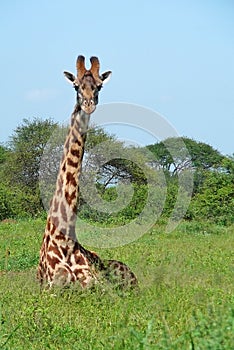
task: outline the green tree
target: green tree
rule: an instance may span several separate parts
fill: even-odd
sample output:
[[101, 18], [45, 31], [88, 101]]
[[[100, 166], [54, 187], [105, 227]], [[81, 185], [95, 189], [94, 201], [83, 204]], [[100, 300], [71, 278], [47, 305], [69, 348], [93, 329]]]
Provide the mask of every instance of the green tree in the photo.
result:
[[209, 145], [205, 143], [196, 141], [192, 139], [184, 137], [179, 137], [177, 138], [169, 138], [156, 144], [147, 146], [148, 149], [154, 154], [155, 158], [153, 165], [160, 167], [175, 175], [179, 172], [185, 169], [201, 170], [209, 170], [215, 168], [220, 167], [224, 158], [219, 152]]
[[207, 172], [216, 169], [222, 170], [225, 164], [224, 161], [225, 157], [211, 146], [205, 143], [196, 141], [192, 139], [184, 137], [180, 137], [178, 138], [169, 138], [156, 144], [147, 146], [147, 147], [155, 157], [151, 165], [157, 168], [162, 168], [168, 177], [168, 178], [175, 177], [182, 171], [189, 170], [193, 172], [194, 176], [194, 193], [200, 190], [199, 189], [206, 177]]
[[152, 152], [155, 157], [151, 165], [153, 168], [161, 168], [167, 176], [167, 182], [168, 186], [167, 197], [165, 205], [164, 214], [168, 215], [175, 204], [176, 195], [178, 186], [177, 181], [179, 172], [186, 170], [192, 171], [194, 179], [193, 195], [191, 203], [188, 211], [186, 217], [190, 219], [212, 220], [219, 223], [228, 224], [233, 222], [234, 166], [234, 157], [226, 157], [209, 145], [204, 143], [195, 141], [184, 136], [183, 138], [170, 138], [157, 144], [146, 146]]
[[56, 125], [52, 120], [48, 119], [44, 121], [38, 118], [35, 118], [31, 121], [25, 118], [22, 124], [16, 128], [8, 143], [8, 147], [0, 146], [0, 199], [1, 203], [0, 208], [0, 219], [10, 217], [36, 215], [43, 211], [38, 185], [40, 161], [42, 156], [45, 145], [51, 133]]
[[94, 123], [89, 129], [88, 133], [87, 134], [87, 138], [85, 147], [85, 151], [88, 152], [89, 152], [99, 144], [107, 142], [116, 142], [116, 138], [115, 135], [109, 134], [101, 127], [97, 126]]
[[101, 184], [106, 188], [111, 185], [115, 185], [121, 182], [128, 182], [142, 184], [146, 184], [150, 176], [154, 174], [154, 172], [150, 167], [146, 165], [149, 160], [146, 153], [144, 149], [141, 148], [127, 147], [121, 142], [112, 140], [107, 143], [101, 144], [98, 148], [98, 152], [90, 153], [88, 157], [92, 159], [92, 163], [96, 170], [98, 168], [97, 175], [97, 181]]
[[7, 218], [27, 217], [41, 215], [41, 210], [39, 201], [39, 197], [37, 194], [29, 193], [28, 191], [24, 191], [18, 186], [10, 186], [0, 181], [0, 220], [3, 220]]
[[3, 145], [0, 144], [0, 165], [4, 163], [6, 160], [9, 152], [8, 148]]
[[221, 224], [228, 225], [234, 223], [233, 209], [234, 205], [234, 173], [230, 174], [216, 171], [213, 171], [208, 173], [204, 182], [199, 192], [195, 196], [192, 201], [190, 206], [189, 211], [191, 218], [198, 220], [209, 220]]
[[7, 163], [8, 170], [8, 177], [11, 184], [22, 186], [29, 190], [35, 191], [38, 186], [40, 163], [43, 152], [46, 144], [57, 124], [50, 119], [43, 120], [35, 117], [33, 120], [23, 119], [23, 123], [16, 128], [8, 143], [11, 154]]

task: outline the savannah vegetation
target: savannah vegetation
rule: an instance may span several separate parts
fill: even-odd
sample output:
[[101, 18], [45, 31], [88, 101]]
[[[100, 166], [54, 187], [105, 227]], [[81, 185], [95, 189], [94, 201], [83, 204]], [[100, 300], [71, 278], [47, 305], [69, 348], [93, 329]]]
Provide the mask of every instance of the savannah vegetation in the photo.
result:
[[[135, 349], [211, 349], [230, 350], [233, 346], [234, 320], [234, 218], [233, 214], [234, 194], [234, 160], [232, 155], [224, 156], [210, 146], [185, 137], [180, 140], [170, 139], [140, 149], [129, 148], [116, 140], [114, 135], [109, 135], [99, 128], [92, 128], [88, 136], [84, 169], [84, 181], [88, 181], [94, 171], [97, 192], [110, 206], [117, 197], [123, 184], [131, 184], [132, 198], [128, 205], [119, 211], [111, 213], [104, 210], [101, 214], [90, 206], [89, 197], [81, 195], [79, 213], [82, 220], [95, 224], [96, 230], [103, 227], [113, 227], [129, 223], [139, 215], [147, 200], [148, 182], [153, 178], [159, 185], [152, 203], [157, 199], [162, 202], [163, 208], [158, 220], [143, 236], [128, 245], [112, 248], [86, 247], [97, 251], [102, 258], [121, 260], [128, 264], [139, 279], [139, 290], [127, 291], [118, 290], [104, 282], [89, 290], [81, 290], [78, 285], [61, 290], [41, 291], [35, 277], [46, 214], [45, 208], [53, 191], [66, 128], [58, 126], [52, 119], [42, 120], [36, 118], [32, 120], [25, 119], [12, 135], [8, 143], [0, 145], [0, 349]], [[191, 194], [191, 200], [183, 219], [173, 232], [167, 233], [165, 229], [173, 208], [178, 191], [178, 178], [182, 172], [193, 174], [194, 183]], [[102, 150], [92, 155], [92, 148], [103, 143], [111, 156], [106, 163]], [[190, 189], [185, 184], [182, 190], [181, 207], [185, 205]], [[59, 138], [48, 141], [54, 129]], [[172, 158], [168, 149], [176, 151], [177, 157]], [[125, 160], [114, 156], [117, 154], [126, 155]]]

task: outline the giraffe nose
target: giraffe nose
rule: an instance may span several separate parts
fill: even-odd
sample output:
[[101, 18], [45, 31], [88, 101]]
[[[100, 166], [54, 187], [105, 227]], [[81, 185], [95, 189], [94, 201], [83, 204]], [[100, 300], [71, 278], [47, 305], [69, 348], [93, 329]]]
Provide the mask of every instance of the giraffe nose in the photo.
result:
[[94, 100], [95, 99], [84, 99], [82, 103], [82, 107], [81, 107], [85, 112], [89, 114], [93, 113], [96, 108], [96, 106]]

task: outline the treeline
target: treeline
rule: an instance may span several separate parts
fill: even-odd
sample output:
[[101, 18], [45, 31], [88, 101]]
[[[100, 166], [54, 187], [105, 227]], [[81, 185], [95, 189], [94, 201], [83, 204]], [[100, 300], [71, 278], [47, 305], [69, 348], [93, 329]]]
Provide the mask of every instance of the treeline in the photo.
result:
[[[107, 134], [103, 129], [95, 127], [90, 129], [87, 140], [81, 184], [81, 193], [79, 215], [85, 220], [93, 221], [103, 224], [117, 225], [126, 223], [138, 217], [147, 206], [150, 213], [161, 219], [173, 216], [177, 219], [182, 215], [188, 220], [208, 220], [224, 225], [231, 225], [234, 220], [233, 210], [234, 204], [234, 156], [224, 156], [207, 144], [195, 141], [188, 138], [171, 138], [143, 148], [130, 147], [116, 140], [115, 136]], [[24, 119], [21, 125], [16, 128], [8, 143], [0, 146], [0, 219], [45, 216], [49, 201], [53, 193], [63, 146], [67, 131], [67, 127], [61, 127], [51, 119], [42, 120], [35, 117], [33, 120]], [[178, 195], [180, 199], [178, 204]]]

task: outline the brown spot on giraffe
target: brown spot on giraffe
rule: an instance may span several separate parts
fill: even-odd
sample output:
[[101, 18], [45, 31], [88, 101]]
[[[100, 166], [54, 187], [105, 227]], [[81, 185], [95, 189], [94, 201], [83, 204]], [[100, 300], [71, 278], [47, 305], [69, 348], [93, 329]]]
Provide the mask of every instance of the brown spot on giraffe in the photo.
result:
[[75, 268], [73, 272], [74, 272], [75, 275], [79, 275], [82, 274], [83, 270], [82, 268]]
[[[73, 149], [75, 148], [71, 149], [71, 154], [76, 157], [79, 158], [80, 156], [80, 151], [77, 149]], [[81, 142], [77, 140], [75, 141], [77, 142], [79, 146], [81, 146]]]
[[67, 217], [67, 211], [66, 207], [62, 201], [60, 204], [60, 212], [62, 217], [65, 222], [67, 222], [68, 218]]
[[50, 241], [50, 236], [46, 236], [46, 243], [47, 247]]
[[53, 236], [53, 234], [54, 234], [56, 230], [56, 226], [54, 224], [50, 225], [52, 226], [50, 232], [51, 236]]
[[70, 172], [69, 171], [66, 175], [66, 183], [67, 185], [70, 184], [74, 186], [75, 187], [77, 186], [77, 182], [74, 176], [75, 175]]
[[65, 161], [62, 167], [62, 171], [65, 172], [66, 170], [66, 164]]
[[71, 205], [72, 202], [74, 202], [72, 201], [76, 199], [77, 194], [77, 190], [75, 189], [70, 195], [69, 192], [66, 191], [65, 193], [65, 197], [68, 204], [69, 205]]
[[75, 257], [75, 261], [77, 265], [85, 265], [86, 264], [86, 260], [85, 260], [84, 256], [76, 254]]
[[61, 250], [64, 257], [66, 258], [68, 254], [68, 249], [69, 249], [66, 245], [66, 247], [61, 246]]
[[[51, 217], [53, 224], [53, 231], [57, 230], [55, 229], [59, 227], [59, 218], [57, 216], [53, 216]], [[54, 212], [57, 213], [57, 210]]]
[[64, 238], [64, 233], [60, 231], [57, 233], [56, 234], [55, 239], [57, 242], [62, 241], [64, 241], [65, 237]]
[[[47, 224], [46, 228], [49, 232], [50, 231], [50, 227], [51, 227], [50, 221], [48, 221]], [[48, 237], [49, 237], [49, 236], [48, 235]]]
[[79, 163], [77, 162], [79, 161], [74, 162], [72, 159], [68, 158], [67, 163], [68, 165], [72, 167], [77, 168]]
[[59, 264], [61, 260], [59, 257], [53, 255], [52, 257], [50, 254], [47, 254], [47, 258], [49, 266], [54, 270], [57, 264]]

